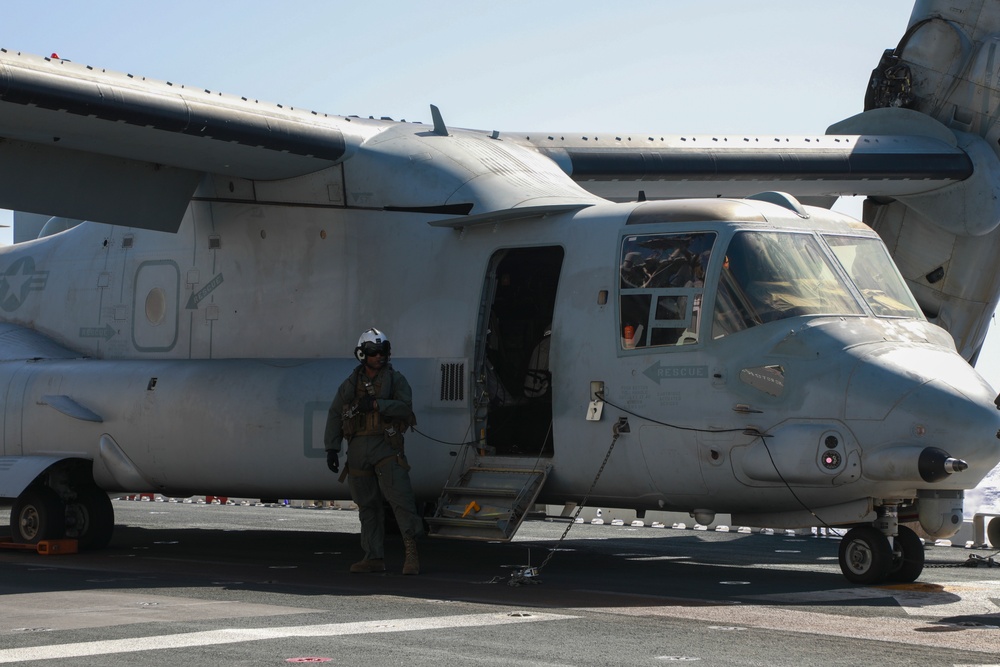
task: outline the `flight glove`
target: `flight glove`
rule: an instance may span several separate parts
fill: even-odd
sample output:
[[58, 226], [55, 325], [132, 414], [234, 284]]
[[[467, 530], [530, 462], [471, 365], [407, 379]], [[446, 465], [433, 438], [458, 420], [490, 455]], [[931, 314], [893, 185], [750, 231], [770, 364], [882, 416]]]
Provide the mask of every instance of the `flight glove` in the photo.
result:
[[327, 464], [329, 469], [334, 473], [339, 473], [339, 452], [331, 450], [327, 450]]
[[372, 395], [364, 394], [358, 398], [357, 408], [360, 413], [367, 413], [374, 412], [375, 408], [374, 404], [376, 399]]

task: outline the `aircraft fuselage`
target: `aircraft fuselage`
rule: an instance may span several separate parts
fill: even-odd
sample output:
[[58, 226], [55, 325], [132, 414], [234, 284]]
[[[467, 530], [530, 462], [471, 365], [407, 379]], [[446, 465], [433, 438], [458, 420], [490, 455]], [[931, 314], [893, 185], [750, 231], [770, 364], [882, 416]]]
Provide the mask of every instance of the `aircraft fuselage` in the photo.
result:
[[[943, 493], [952, 504], [991, 469], [999, 455], [993, 391], [957, 354], [948, 334], [883, 294], [870, 302], [819, 238], [879, 240], [866, 226], [837, 214], [810, 208], [807, 220], [779, 205], [758, 201], [597, 205], [539, 220], [515, 220], [456, 228], [427, 225], [441, 216], [218, 202], [205, 197], [192, 203], [177, 235], [88, 223], [0, 254], [0, 303], [9, 324], [32, 328], [66, 349], [61, 359], [45, 350], [0, 365], [0, 384], [5, 390], [3, 455], [68, 455], [94, 461], [93, 478], [107, 490], [154, 491], [169, 495], [345, 498], [348, 490], [326, 468], [321, 436], [332, 392], [357, 364], [342, 342], [375, 325], [393, 340], [393, 363], [412, 384], [419, 431], [406, 436], [414, 486], [423, 499], [433, 501], [455, 466], [482, 451], [550, 458], [553, 470], [540, 498], [549, 502], [575, 502], [601, 466], [619, 416], [630, 422], [590, 499], [605, 506], [734, 513], [749, 523], [805, 525], [851, 523], [873, 516], [874, 499], [895, 498], [906, 504], [927, 490]], [[810, 239], [834, 279], [827, 286], [797, 274], [780, 286], [770, 275], [771, 314], [753, 315], [751, 288], [739, 297], [736, 238], [763, 238], [765, 254], [779, 254], [775, 238]], [[550, 323], [551, 395], [539, 401], [524, 396], [523, 379], [531, 351]], [[968, 471], [925, 479], [929, 447], [968, 464]], [[680, 278], [669, 281], [670, 255], [687, 254]], [[586, 419], [597, 386], [602, 419]]]

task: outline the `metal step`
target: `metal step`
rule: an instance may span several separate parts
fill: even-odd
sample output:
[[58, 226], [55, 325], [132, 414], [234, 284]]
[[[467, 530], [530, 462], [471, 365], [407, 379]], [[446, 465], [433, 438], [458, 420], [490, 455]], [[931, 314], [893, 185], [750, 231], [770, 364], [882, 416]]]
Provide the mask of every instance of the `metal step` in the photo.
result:
[[482, 496], [509, 497], [516, 497], [519, 491], [518, 489], [504, 488], [476, 487], [450, 486], [445, 486], [443, 492], [449, 494], [464, 494], [468, 495], [472, 494]]
[[481, 520], [455, 519], [432, 517], [427, 519], [431, 536], [457, 539], [495, 541], [509, 541], [508, 533], [514, 533], [508, 530], [510, 522], [506, 520]]
[[547, 477], [552, 464], [547, 460], [500, 457], [478, 457], [474, 463], [444, 488], [434, 516], [427, 519], [430, 536], [497, 541], [509, 541], [536, 499]]

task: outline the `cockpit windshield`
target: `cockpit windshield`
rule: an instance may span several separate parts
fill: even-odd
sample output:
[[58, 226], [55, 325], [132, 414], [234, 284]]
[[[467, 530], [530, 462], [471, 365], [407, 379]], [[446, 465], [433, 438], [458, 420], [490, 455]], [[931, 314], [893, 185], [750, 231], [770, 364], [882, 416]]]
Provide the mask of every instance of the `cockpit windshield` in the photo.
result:
[[818, 236], [809, 232], [737, 231], [724, 251], [716, 248], [718, 238], [715, 232], [630, 234], [623, 239], [620, 251], [619, 313], [622, 349], [696, 344], [701, 341], [709, 321], [702, 322], [702, 305], [710, 296], [704, 288], [712, 283], [706, 271], [719, 272], [711, 322], [711, 338], [720, 338], [761, 324], [801, 315], [864, 316], [868, 313], [857, 296], [861, 294], [874, 316], [922, 318], [919, 309], [879, 238], [830, 234]]
[[717, 338], [759, 324], [805, 314], [846, 315], [862, 315], [863, 311], [823, 250], [819, 240], [811, 234], [762, 232], [739, 232], [730, 242], [723, 265], [716, 304], [713, 337]]
[[923, 318], [922, 313], [891, 260], [884, 245], [879, 239], [847, 236], [825, 235], [824, 239], [859, 290], [874, 313], [879, 316], [891, 317]]
[[[735, 235], [728, 248], [722, 270], [715, 307], [713, 337], [717, 338], [759, 324], [804, 314], [843, 315], [863, 315], [864, 311], [850, 290], [848, 283], [836, 269], [818, 238], [811, 234], [745, 231]], [[825, 235], [823, 239], [876, 316], [905, 317], [922, 317], [880, 240], [875, 238], [832, 235]]]

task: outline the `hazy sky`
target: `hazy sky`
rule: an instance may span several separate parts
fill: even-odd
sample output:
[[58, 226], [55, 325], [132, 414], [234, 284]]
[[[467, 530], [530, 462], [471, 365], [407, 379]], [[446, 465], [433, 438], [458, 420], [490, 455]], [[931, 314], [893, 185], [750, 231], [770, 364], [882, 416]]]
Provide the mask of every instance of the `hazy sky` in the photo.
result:
[[45, 55], [55, 52], [76, 62], [327, 112], [429, 120], [428, 104], [438, 104], [450, 125], [505, 130], [547, 129], [604, 131], [821, 133], [831, 123], [860, 111], [868, 75], [884, 49], [895, 45], [905, 28], [912, 3], [905, 0], [816, 2], [788, 1], [590, 1], [421, 2], [299, 2], [279, 4], [272, 1], [75, 2], [6, 0], [0, 30], [0, 46]]
[[[828, 125], [861, 111], [867, 79], [884, 49], [895, 47], [906, 26], [913, 3], [909, 0], [841, 0], [830, 2], [726, 0], [674, 1], [506, 0], [502, 2], [341, 2], [329, 0], [276, 3], [271, 0], [146, 2], [5, 0], [0, 29], [0, 47], [45, 55], [53, 53], [80, 63], [330, 113], [430, 121], [429, 104], [438, 104], [448, 125], [493, 130], [682, 133], [822, 134]], [[978, 368], [996, 388], [1000, 385], [1000, 342], [990, 341]], [[9, 224], [9, 214], [1, 213], [0, 223]], [[858, 214], [856, 202], [845, 209]]]

